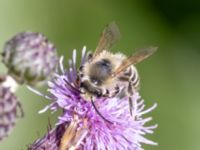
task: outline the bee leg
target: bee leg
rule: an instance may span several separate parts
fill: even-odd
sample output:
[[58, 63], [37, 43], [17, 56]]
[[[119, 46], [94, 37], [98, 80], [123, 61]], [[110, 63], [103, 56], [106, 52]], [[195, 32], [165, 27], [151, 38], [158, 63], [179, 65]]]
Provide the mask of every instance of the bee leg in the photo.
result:
[[129, 99], [129, 107], [130, 115], [133, 116], [133, 111], [132, 113], [133, 106], [133, 102], [131, 96], [133, 95], [134, 91], [132, 84], [132, 82], [129, 82], [128, 87], [128, 92], [127, 90], [129, 97], [128, 101]]
[[113, 94], [114, 92], [107, 90], [109, 89], [104, 89], [102, 92], [102, 97], [112, 98], [113, 96]]
[[110, 90], [106, 89], [106, 91], [104, 95], [103, 96], [111, 98], [115, 96], [120, 93], [123, 89], [118, 86], [117, 85], [114, 89]]
[[131, 97], [129, 97], [129, 107], [130, 115], [133, 116], [132, 107], [133, 109], [133, 103]]
[[112, 122], [107, 119], [100, 113], [95, 104], [92, 97], [91, 96], [91, 101], [92, 105], [97, 113], [103, 120], [107, 121], [107, 122], [112, 124]]

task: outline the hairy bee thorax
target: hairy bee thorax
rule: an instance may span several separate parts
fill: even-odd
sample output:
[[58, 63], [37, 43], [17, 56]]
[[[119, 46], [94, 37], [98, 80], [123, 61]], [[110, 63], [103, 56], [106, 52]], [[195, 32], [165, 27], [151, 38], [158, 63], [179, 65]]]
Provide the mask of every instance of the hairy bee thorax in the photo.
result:
[[108, 79], [115, 70], [117, 68], [121, 65], [122, 61], [126, 58], [126, 56], [120, 53], [118, 53], [114, 54], [109, 52], [105, 50], [98, 54], [99, 55], [92, 57], [94, 58], [90, 58], [90, 60], [84, 64], [82, 71], [83, 75], [86, 76], [84, 75], [91, 77], [98, 77], [98, 79], [105, 81]]
[[138, 82], [130, 85], [131, 86], [136, 86], [136, 84], [139, 84], [138, 79], [137, 71], [135, 67], [131, 66], [128, 68], [123, 72], [114, 77], [112, 75], [115, 70], [122, 64], [123, 60], [127, 58], [126, 56], [120, 53], [113, 54], [105, 50], [93, 58], [88, 56], [89, 60], [81, 67], [80, 72], [80, 83], [81, 81], [80, 87], [82, 92], [82, 96], [87, 100], [89, 100], [94, 96], [98, 97], [105, 96], [114, 96], [120, 93], [121, 91], [120, 97], [127, 94], [122, 91], [127, 91], [126, 87], [128, 87], [129, 82]]

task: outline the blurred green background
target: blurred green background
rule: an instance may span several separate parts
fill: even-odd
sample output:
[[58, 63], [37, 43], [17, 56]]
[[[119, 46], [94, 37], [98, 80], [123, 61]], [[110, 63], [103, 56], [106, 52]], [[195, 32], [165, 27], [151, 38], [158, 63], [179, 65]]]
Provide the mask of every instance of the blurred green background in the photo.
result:
[[[160, 146], [154, 147], [145, 145], [144, 148], [148, 150], [200, 150], [200, 64], [200, 1], [194, 0], [187, 1], [185, 0], [147, 0], [128, 0], [124, 1], [114, 0], [25, 0], [0, 0], [0, 46], [2, 50], [5, 41], [15, 34], [22, 31], [27, 30], [35, 31], [44, 33], [56, 46], [60, 55], [62, 54], [67, 58], [71, 57], [72, 51], [75, 48], [79, 50], [85, 45], [90, 49], [94, 49], [96, 45], [101, 31], [107, 23], [115, 20], [120, 28], [122, 35], [121, 41], [114, 46], [113, 51], [121, 51], [128, 55], [132, 54], [134, 49], [151, 45], [159, 46], [159, 50], [154, 56], [140, 64], [137, 65], [141, 78], [141, 94], [149, 107], [155, 102], [159, 103], [157, 109], [149, 115], [154, 117], [153, 123], [158, 123], [159, 125], [154, 134], [147, 137], [158, 142]], [[18, 150], [27, 149], [27, 145], [33, 142], [38, 136], [42, 136], [46, 131], [48, 120], [49, 117], [53, 125], [56, 120], [56, 114], [52, 116], [50, 112], [39, 115], [37, 112], [46, 105], [48, 101], [32, 93], [24, 86], [19, 89], [17, 93], [22, 102], [25, 113], [25, 118], [19, 120], [11, 135], [0, 143], [0, 150]], [[0, 72], [6, 72], [5, 67], [0, 63]]]

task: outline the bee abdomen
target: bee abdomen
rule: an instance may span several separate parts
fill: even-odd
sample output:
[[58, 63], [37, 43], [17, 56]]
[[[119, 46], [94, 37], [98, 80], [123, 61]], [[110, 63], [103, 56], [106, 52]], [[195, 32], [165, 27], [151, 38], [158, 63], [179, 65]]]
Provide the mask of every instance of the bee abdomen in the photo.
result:
[[131, 70], [130, 80], [129, 83], [130, 81], [132, 85], [136, 90], [139, 86], [140, 81], [138, 73], [136, 69], [137, 68], [132, 67], [130, 68]]

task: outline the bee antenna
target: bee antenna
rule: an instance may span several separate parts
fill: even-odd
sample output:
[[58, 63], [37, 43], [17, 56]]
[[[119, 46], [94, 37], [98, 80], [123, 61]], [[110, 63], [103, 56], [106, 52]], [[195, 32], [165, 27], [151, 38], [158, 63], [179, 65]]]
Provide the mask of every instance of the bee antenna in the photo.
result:
[[101, 118], [109, 123], [114, 124], [112, 122], [107, 119], [100, 113], [95, 105], [95, 104], [92, 98], [91, 97], [91, 101], [92, 105], [97, 113]]

